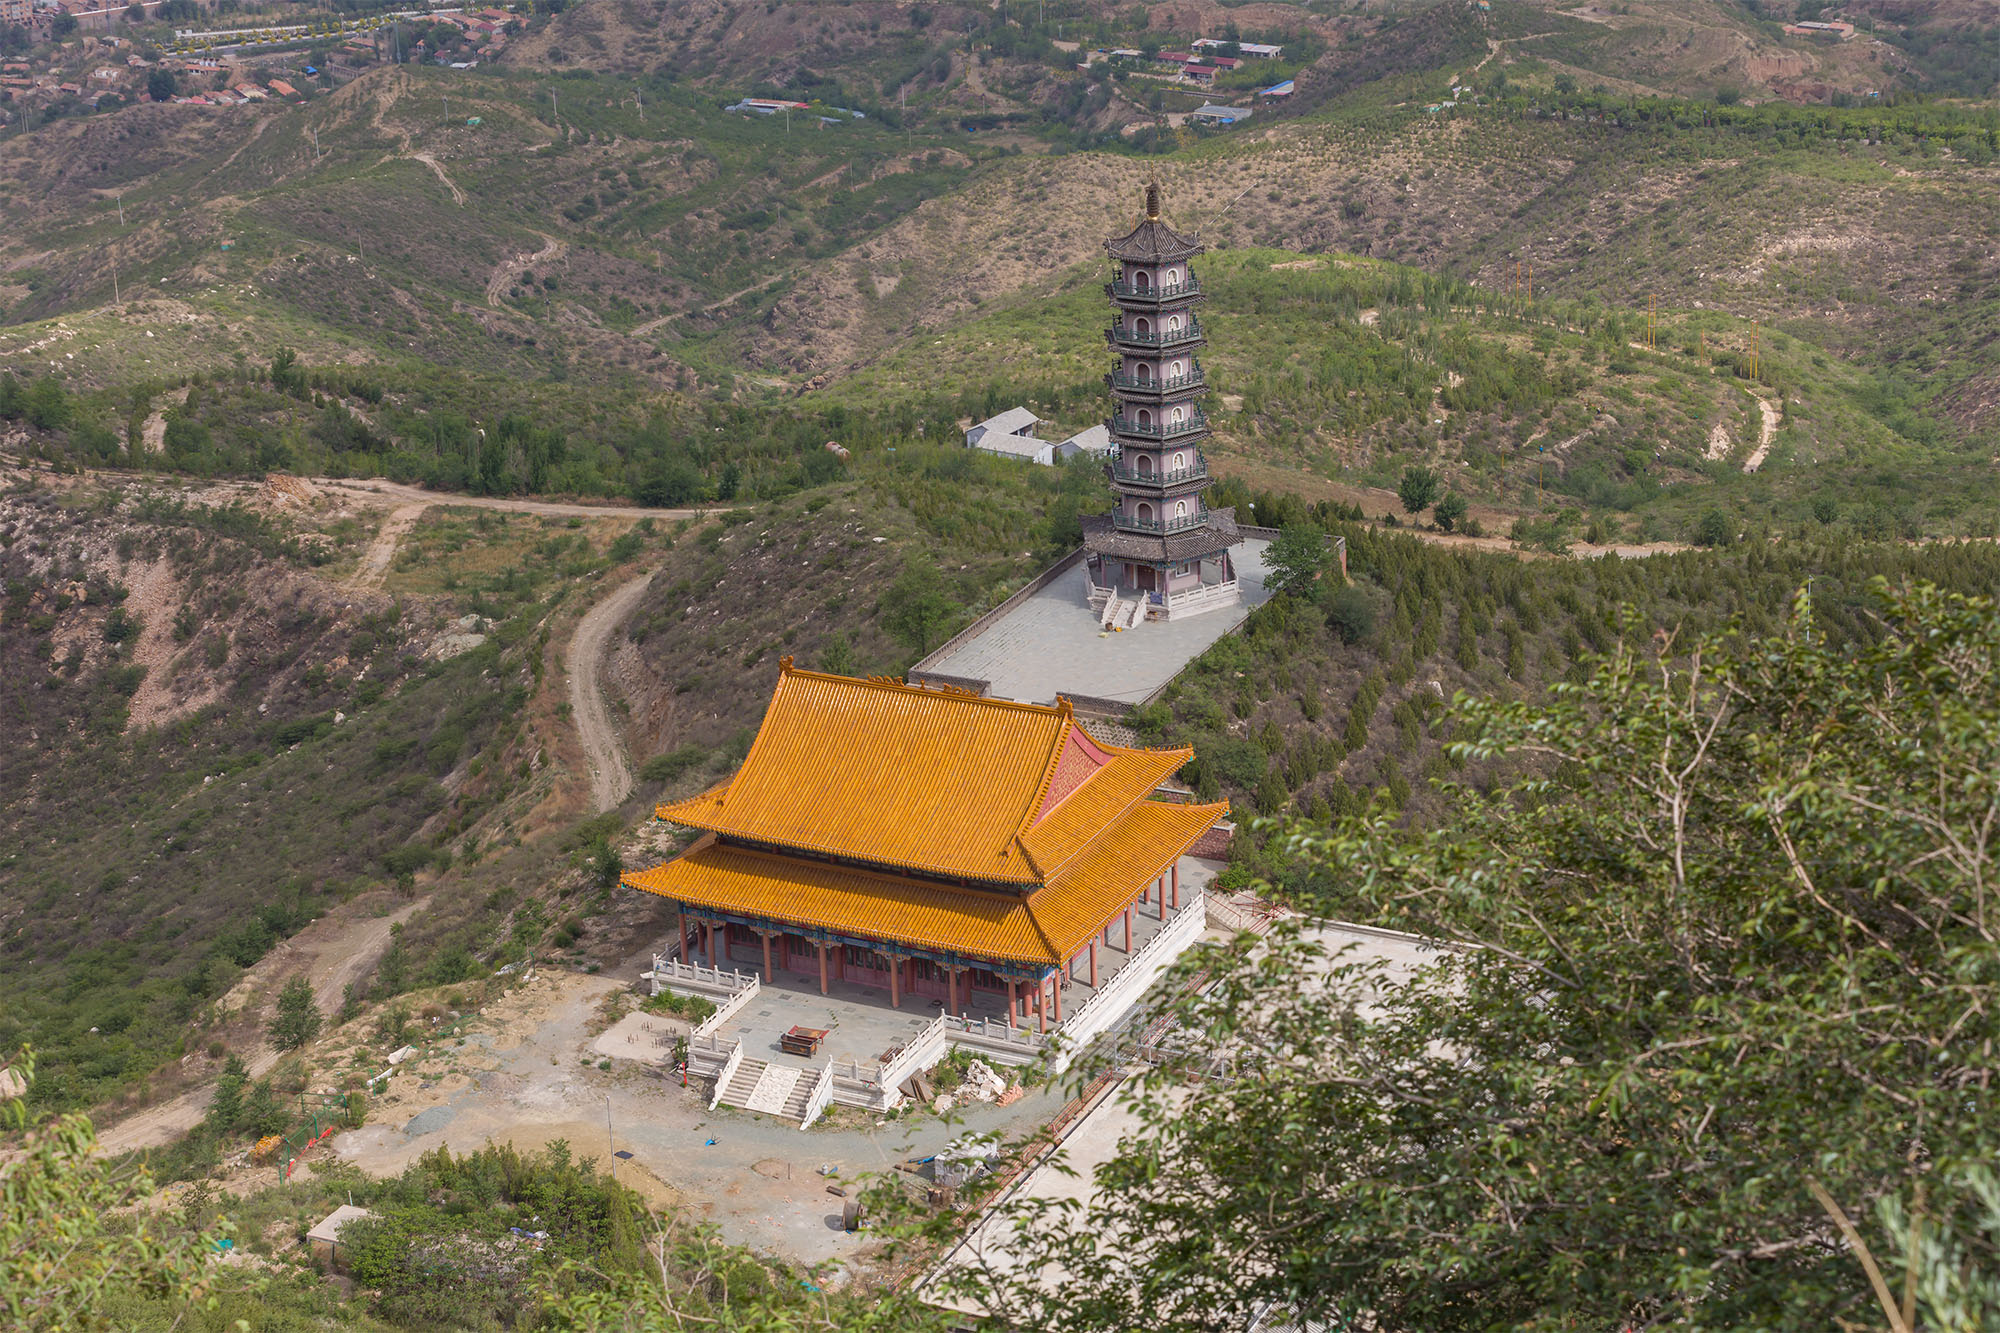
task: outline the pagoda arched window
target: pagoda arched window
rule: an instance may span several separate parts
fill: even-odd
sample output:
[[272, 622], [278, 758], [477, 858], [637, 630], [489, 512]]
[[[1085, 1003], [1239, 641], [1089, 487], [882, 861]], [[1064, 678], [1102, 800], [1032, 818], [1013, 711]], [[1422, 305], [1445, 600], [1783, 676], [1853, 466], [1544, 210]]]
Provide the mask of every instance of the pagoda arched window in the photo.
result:
[[1188, 511], [1187, 502], [1183, 500], [1176, 503], [1176, 517], [1184, 517]]
[[1181, 281], [1181, 274], [1177, 267], [1169, 269], [1165, 277], [1166, 282], [1170, 287], [1179, 285]]
[[1153, 423], [1152, 413], [1146, 409], [1140, 409], [1137, 415], [1138, 425], [1143, 428], [1151, 427]]
[[1138, 383], [1144, 384], [1151, 382], [1152, 372], [1149, 363], [1139, 362], [1135, 370], [1135, 378]]
[[1185, 469], [1186, 463], [1186, 457], [1184, 452], [1177, 452], [1173, 458], [1173, 469], [1177, 472]]
[[1137, 459], [1136, 466], [1137, 473], [1142, 476], [1150, 476], [1153, 470], [1153, 463], [1150, 455], [1140, 454]]
[[1171, 374], [1177, 380], [1186, 374], [1186, 366], [1183, 361], [1177, 360], [1172, 363]]
[[1176, 315], [1168, 318], [1167, 329], [1168, 332], [1177, 332], [1182, 328], [1180, 316]]
[[1142, 317], [1137, 319], [1135, 325], [1136, 331], [1139, 335], [1144, 336], [1151, 333], [1151, 325], [1148, 319]]
[[1137, 507], [1137, 517], [1142, 521], [1151, 521], [1153, 517], [1153, 511], [1150, 504], [1142, 502]]
[[1177, 405], [1173, 410], [1173, 421], [1178, 424], [1185, 419], [1185, 409]]
[[1140, 270], [1135, 273], [1134, 286], [1137, 291], [1144, 292], [1149, 290], [1151, 286], [1150, 276], [1145, 270]]

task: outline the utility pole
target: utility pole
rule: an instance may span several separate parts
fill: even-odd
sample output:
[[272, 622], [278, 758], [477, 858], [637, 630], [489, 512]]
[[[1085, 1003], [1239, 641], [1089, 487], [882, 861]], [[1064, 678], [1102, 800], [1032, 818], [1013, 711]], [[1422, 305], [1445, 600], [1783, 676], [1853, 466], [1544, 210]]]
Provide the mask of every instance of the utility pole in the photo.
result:
[[125, 218], [122, 208], [122, 190], [117, 197], [117, 202], [121, 228], [125, 226]]
[[614, 1184], [616, 1179], [616, 1170], [615, 1141], [612, 1128], [612, 1111], [611, 1098], [607, 1094], [606, 1099], [607, 1123], [607, 1149], [610, 1174]]
[[1649, 292], [1648, 304], [1647, 347], [1649, 351], [1657, 351], [1655, 295]]

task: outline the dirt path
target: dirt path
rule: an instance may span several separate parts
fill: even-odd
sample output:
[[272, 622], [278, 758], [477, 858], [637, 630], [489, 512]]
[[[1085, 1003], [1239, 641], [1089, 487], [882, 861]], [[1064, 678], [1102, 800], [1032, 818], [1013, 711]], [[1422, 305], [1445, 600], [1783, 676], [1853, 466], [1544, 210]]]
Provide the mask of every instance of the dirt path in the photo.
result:
[[374, 538], [355, 572], [347, 581], [348, 586], [360, 589], [380, 588], [392, 563], [398, 543], [413, 527], [428, 507], [428, 503], [419, 501], [400, 506], [392, 511]]
[[[430, 903], [426, 896], [406, 904], [391, 914], [336, 923], [324, 919], [273, 950], [237, 988], [270, 988], [279, 972], [290, 971], [301, 956], [309, 958], [305, 971], [314, 988], [316, 1004], [329, 1020], [339, 1011], [346, 985], [355, 981], [385, 953], [393, 937], [392, 928], [408, 920]], [[204, 1116], [214, 1089], [207, 1083], [159, 1105], [145, 1109], [100, 1132], [96, 1151], [107, 1156], [168, 1143], [194, 1128]], [[252, 1078], [261, 1076], [277, 1063], [280, 1053], [265, 1043], [245, 1059]]]
[[[142, 425], [141, 432], [142, 450], [148, 454], [158, 454], [164, 452], [165, 410], [163, 406], [153, 410]], [[169, 393], [168, 398], [177, 405], [186, 403], [189, 390], [184, 388], [174, 393]]]
[[462, 207], [466, 202], [466, 196], [462, 189], [456, 185], [433, 155], [427, 152], [409, 151], [407, 156], [428, 166], [451, 193], [456, 203]]
[[633, 777], [625, 751], [612, 720], [601, 685], [601, 670], [611, 633], [628, 618], [654, 575], [650, 572], [628, 581], [591, 608], [578, 622], [567, 653], [569, 699], [573, 716], [586, 757], [593, 809], [600, 814], [616, 807], [632, 789]]
[[707, 304], [689, 311], [679, 311], [658, 317], [634, 328], [629, 336], [641, 337], [665, 325], [675, 319], [694, 314], [706, 314], [725, 307], [748, 295], [762, 290], [786, 278], [787, 274], [779, 273]]
[[497, 266], [486, 286], [486, 301], [491, 308], [500, 308], [502, 295], [518, 276], [538, 263], [551, 261], [561, 256], [566, 247], [566, 243], [546, 233], [539, 233], [546, 243], [538, 253], [520, 255]]
[[1746, 460], [1743, 469], [1745, 473], [1754, 473], [1759, 470], [1767, 457], [1780, 424], [1781, 415], [1777, 407], [1760, 393], [1753, 395], [1757, 398], [1762, 418], [1758, 446]]
[[303, 478], [307, 483], [318, 489], [332, 489], [389, 497], [406, 504], [481, 508], [559, 517], [652, 518], [656, 520], [702, 517], [708, 511], [701, 509], [666, 509], [619, 505], [601, 505], [527, 500], [507, 497], [491, 497], [427, 491], [419, 487], [379, 480], [361, 481], [327, 478]]

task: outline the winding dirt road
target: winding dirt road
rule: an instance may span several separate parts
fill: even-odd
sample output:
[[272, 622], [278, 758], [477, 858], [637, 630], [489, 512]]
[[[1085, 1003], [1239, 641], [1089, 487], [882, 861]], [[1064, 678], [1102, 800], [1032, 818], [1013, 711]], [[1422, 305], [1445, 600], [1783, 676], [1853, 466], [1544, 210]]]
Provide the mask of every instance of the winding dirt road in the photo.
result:
[[503, 262], [496, 267], [486, 286], [486, 299], [489, 306], [496, 309], [501, 307], [501, 297], [518, 276], [538, 263], [551, 261], [561, 256], [566, 247], [566, 243], [546, 233], [537, 233], [543, 236], [545, 244], [539, 252], [521, 255]]
[[572, 716], [585, 752], [594, 812], [601, 813], [616, 808], [633, 788], [633, 776], [601, 686], [601, 668], [612, 632], [628, 618], [655, 574], [650, 571], [625, 583], [590, 609], [578, 622], [567, 652], [568, 685]]

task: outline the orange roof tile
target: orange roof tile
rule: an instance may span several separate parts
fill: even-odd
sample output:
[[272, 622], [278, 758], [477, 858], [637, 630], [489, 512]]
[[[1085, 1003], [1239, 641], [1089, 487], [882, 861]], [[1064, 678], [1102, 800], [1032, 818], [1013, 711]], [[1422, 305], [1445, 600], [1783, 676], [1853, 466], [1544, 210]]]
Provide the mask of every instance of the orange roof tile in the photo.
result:
[[1035, 885], [1102, 832], [1104, 823], [1138, 800], [1187, 759], [1189, 751], [1155, 752], [1102, 747], [1111, 760], [1035, 823], [1075, 725], [1067, 705], [1050, 707], [983, 698], [880, 679], [862, 680], [794, 669], [787, 660], [753, 746], [734, 777], [697, 796], [658, 807], [659, 818], [735, 838], [894, 868], [1004, 884]]
[[1144, 800], [1161, 782], [1192, 757], [1191, 749], [1171, 751], [1112, 750], [1110, 760], [1022, 834], [1021, 841], [1034, 865], [1045, 878], [1055, 876], [1069, 861], [1114, 827], [1122, 815]]
[[1164, 872], [1227, 808], [1223, 805], [1194, 806], [1142, 801], [1048, 884], [1027, 895], [965, 889], [722, 843], [707, 835], [673, 862], [622, 876], [625, 884], [690, 906], [855, 937], [891, 941], [947, 954], [1051, 967], [1076, 954], [1131, 901], [1140, 888]]

